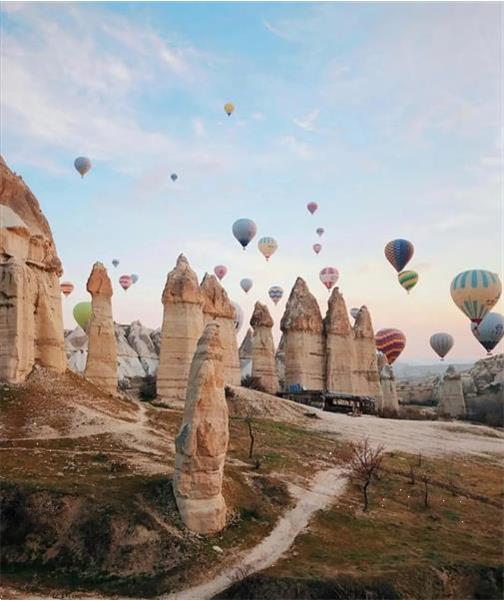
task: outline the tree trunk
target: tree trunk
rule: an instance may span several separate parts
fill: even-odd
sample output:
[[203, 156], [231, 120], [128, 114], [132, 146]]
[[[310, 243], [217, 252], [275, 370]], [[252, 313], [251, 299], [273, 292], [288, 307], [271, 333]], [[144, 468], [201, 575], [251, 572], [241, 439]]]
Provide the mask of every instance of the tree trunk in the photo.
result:
[[364, 506], [363, 510], [366, 511], [368, 510], [368, 504], [369, 506], [368, 499], [368, 495], [367, 491], [370, 481], [371, 480], [367, 480], [364, 484], [363, 488]]
[[250, 439], [249, 454], [249, 458], [253, 458], [253, 453], [254, 443], [255, 439], [253, 433], [251, 420], [250, 418], [246, 418]]

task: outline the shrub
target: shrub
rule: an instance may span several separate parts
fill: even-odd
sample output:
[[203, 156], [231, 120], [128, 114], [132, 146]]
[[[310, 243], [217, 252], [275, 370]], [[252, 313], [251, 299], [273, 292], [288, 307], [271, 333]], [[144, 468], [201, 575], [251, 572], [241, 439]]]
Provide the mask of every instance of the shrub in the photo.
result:
[[144, 378], [139, 390], [139, 396], [141, 400], [147, 401], [154, 400], [157, 394], [156, 383], [156, 377], [152, 375], [148, 375]]
[[471, 403], [470, 418], [474, 421], [495, 427], [500, 427], [504, 426], [504, 392], [501, 390], [496, 390], [495, 392], [491, 391], [479, 397], [474, 398]]
[[248, 375], [241, 379], [241, 385], [246, 388], [253, 389], [257, 391], [265, 392], [266, 391], [261, 382], [260, 378], [251, 376], [252, 375]]

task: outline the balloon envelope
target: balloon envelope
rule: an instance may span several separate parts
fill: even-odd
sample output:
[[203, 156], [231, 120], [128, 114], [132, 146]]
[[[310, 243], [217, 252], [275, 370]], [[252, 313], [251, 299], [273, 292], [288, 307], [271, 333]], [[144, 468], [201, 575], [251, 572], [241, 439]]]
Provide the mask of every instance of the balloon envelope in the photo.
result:
[[134, 284], [138, 281], [139, 277], [137, 274], [131, 274], [131, 280], [132, 284]]
[[469, 270], [458, 274], [452, 281], [450, 291], [453, 300], [460, 310], [474, 323], [480, 323], [485, 316], [493, 307], [497, 302], [501, 295], [502, 287], [500, 280], [497, 274], [484, 270]]
[[247, 293], [249, 292], [253, 285], [253, 281], [249, 278], [245, 278], [240, 281], [240, 285], [243, 290]]
[[479, 342], [487, 351], [489, 354], [496, 347], [504, 335], [504, 318], [500, 313], [492, 312], [487, 314], [479, 324], [473, 323], [471, 325], [471, 329], [474, 335]]
[[276, 306], [283, 296], [284, 292], [282, 288], [279, 286], [273, 286], [269, 288], [268, 294], [270, 298], [274, 303]]
[[66, 296], [70, 295], [74, 289], [74, 285], [70, 282], [65, 281], [60, 284], [60, 289], [62, 293]]
[[178, 179], [178, 175], [176, 173], [172, 173], [170, 176], [173, 182], [174, 182]]
[[324, 228], [318, 228], [317, 227], [316, 232], [320, 238], [324, 233]]
[[358, 314], [360, 310], [359, 308], [352, 308], [350, 311], [351, 316], [355, 319], [356, 319]]
[[333, 267], [324, 267], [320, 272], [319, 277], [321, 281], [326, 287], [329, 291], [337, 281], [339, 277], [339, 273], [337, 269]]
[[257, 227], [255, 223], [251, 220], [246, 218], [242, 218], [235, 221], [232, 227], [232, 231], [234, 236], [239, 242], [242, 246], [244, 250], [246, 247], [254, 237], [257, 231]]
[[75, 320], [81, 328], [85, 330], [88, 324], [91, 317], [92, 311], [92, 307], [91, 302], [82, 302], [75, 305], [73, 309], [73, 315]]
[[453, 337], [450, 334], [441, 332], [433, 334], [430, 338], [430, 344], [432, 348], [441, 359], [442, 361], [454, 345], [454, 341]]
[[119, 282], [122, 288], [126, 291], [132, 284], [132, 277], [129, 275], [123, 275], [119, 278]]
[[392, 365], [401, 353], [406, 345], [406, 337], [400, 330], [392, 328], [386, 328], [378, 331], [375, 336], [376, 348], [385, 355], [389, 364]]
[[418, 272], [410, 270], [406, 270], [402, 271], [398, 274], [398, 280], [401, 286], [408, 292], [418, 283], [419, 277]]
[[81, 157], [77, 157], [74, 161], [74, 166], [76, 170], [80, 173], [82, 178], [91, 168], [91, 162], [89, 158], [80, 156]]
[[322, 247], [322, 245], [318, 243], [315, 243], [312, 248], [313, 248], [314, 252], [317, 254], [321, 251]]
[[271, 237], [264, 237], [259, 240], [258, 245], [259, 251], [266, 257], [267, 262], [277, 249], [278, 245], [275, 239]]
[[229, 116], [234, 112], [235, 108], [234, 104], [231, 102], [229, 102], [224, 105], [224, 109], [228, 116]]
[[117, 259], [113, 259], [112, 262], [113, 266], [116, 267], [119, 265], [120, 261]]
[[307, 208], [310, 213], [313, 214], [315, 213], [318, 208], [318, 204], [314, 202], [311, 202], [307, 204]]
[[232, 301], [232, 305], [234, 309], [234, 321], [235, 331], [238, 332], [241, 328], [243, 323], [243, 319], [244, 317], [243, 312], [241, 308], [237, 303], [233, 302]]
[[412, 243], [407, 240], [401, 239], [396, 239], [387, 243], [385, 247], [385, 255], [387, 259], [396, 270], [398, 273], [401, 272], [412, 257], [414, 252], [414, 247]]
[[214, 267], [214, 272], [218, 279], [222, 280], [225, 275], [226, 275], [228, 270], [226, 266], [222, 265], [218, 265]]

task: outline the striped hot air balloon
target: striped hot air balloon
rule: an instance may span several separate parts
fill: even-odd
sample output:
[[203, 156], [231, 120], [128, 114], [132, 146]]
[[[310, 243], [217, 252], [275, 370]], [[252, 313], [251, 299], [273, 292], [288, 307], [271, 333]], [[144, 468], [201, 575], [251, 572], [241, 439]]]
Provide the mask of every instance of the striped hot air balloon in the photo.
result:
[[479, 324], [485, 316], [495, 305], [501, 296], [502, 290], [502, 286], [498, 275], [486, 270], [476, 269], [462, 272], [457, 275], [452, 281], [450, 291], [452, 299], [461, 311], [474, 323]]
[[432, 348], [440, 358], [442, 362], [446, 356], [453, 346], [454, 342], [453, 338], [450, 334], [442, 332], [433, 334], [430, 338], [430, 344]]
[[392, 365], [402, 352], [406, 344], [406, 337], [400, 330], [392, 328], [386, 328], [378, 331], [375, 335], [376, 348], [385, 355], [389, 364]]
[[407, 240], [401, 239], [396, 239], [387, 243], [385, 247], [385, 255], [390, 264], [395, 268], [398, 273], [401, 272], [412, 257], [414, 252], [414, 247], [412, 243]]
[[411, 270], [401, 271], [398, 275], [398, 280], [400, 284], [407, 292], [409, 295], [409, 291], [418, 283], [419, 277], [418, 272]]
[[318, 204], [315, 202], [310, 202], [307, 204], [307, 208], [309, 212], [313, 215], [317, 210], [318, 208]]
[[131, 286], [133, 282], [131, 276], [132, 275], [122, 275], [119, 279], [119, 283], [124, 290], [127, 291], [130, 286]]
[[259, 250], [263, 255], [268, 262], [270, 258], [274, 254], [278, 247], [278, 244], [274, 238], [270, 237], [263, 237], [259, 240], [258, 245]]
[[472, 323], [471, 326], [471, 330], [478, 341], [487, 351], [488, 355], [490, 355], [492, 350], [496, 347], [504, 335], [504, 318], [501, 314], [494, 312], [489, 312], [483, 319], [479, 325]]
[[270, 298], [274, 303], [276, 306], [281, 299], [282, 299], [284, 293], [283, 289], [279, 286], [273, 286], [269, 288], [268, 294]]
[[333, 267], [324, 267], [320, 272], [319, 277], [321, 281], [326, 287], [329, 291], [334, 286], [337, 281], [339, 277], [339, 273], [337, 269]]
[[228, 270], [226, 266], [222, 265], [218, 265], [214, 267], [214, 272], [217, 277], [220, 281], [224, 278], [227, 273]]
[[61, 292], [67, 297], [71, 294], [74, 289], [74, 285], [70, 282], [66, 281], [65, 282], [61, 282], [60, 287]]

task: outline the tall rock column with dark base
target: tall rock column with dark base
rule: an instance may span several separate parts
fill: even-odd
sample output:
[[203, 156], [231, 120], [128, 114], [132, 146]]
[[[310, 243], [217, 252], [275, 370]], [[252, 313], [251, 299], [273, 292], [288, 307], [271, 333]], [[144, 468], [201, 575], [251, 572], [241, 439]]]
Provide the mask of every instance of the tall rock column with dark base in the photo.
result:
[[355, 352], [353, 331], [349, 320], [347, 308], [343, 296], [337, 287], [331, 293], [328, 304], [328, 308], [324, 324], [326, 336], [326, 387], [328, 391], [348, 393], [353, 393], [354, 388], [353, 381], [353, 373], [355, 366]]
[[377, 407], [378, 412], [391, 413], [397, 413], [399, 409], [399, 404], [394, 373], [393, 372], [392, 366], [387, 363], [380, 369], [380, 384], [382, 395], [383, 396], [377, 400]]
[[287, 388], [292, 385], [300, 384], [304, 389], [323, 390], [325, 386], [324, 368], [325, 362], [323, 336], [323, 321], [317, 301], [310, 292], [304, 280], [298, 277], [290, 294], [281, 323], [281, 329], [284, 335], [285, 351], [285, 384]]
[[161, 337], [160, 358], [157, 379], [157, 393], [163, 401], [177, 405], [181, 405], [185, 399], [190, 366], [196, 348], [197, 342], [203, 330], [202, 296], [196, 273], [191, 269], [187, 260], [184, 256], [180, 255], [177, 260], [176, 266], [168, 275], [162, 297], [164, 311]]
[[112, 285], [105, 266], [101, 262], [96, 262], [87, 281], [87, 291], [92, 295], [92, 312], [88, 329], [88, 354], [84, 376], [100, 387], [112, 393], [117, 392], [117, 347], [112, 313], [111, 298], [113, 294]]
[[201, 289], [203, 301], [203, 314], [204, 324], [214, 320], [220, 325], [220, 335], [223, 347], [223, 357], [224, 383], [227, 385], [240, 385], [241, 380], [240, 371], [240, 363], [234, 318], [234, 308], [225, 290], [214, 275], [205, 274], [201, 285]]
[[462, 382], [460, 373], [457, 373], [454, 366], [450, 365], [444, 375], [439, 397], [439, 403], [437, 409], [438, 416], [445, 416], [455, 418], [460, 418], [466, 416], [466, 407], [464, 398]]
[[176, 447], [175, 470], [173, 482], [174, 495], [182, 520], [189, 529], [200, 534], [216, 533], [225, 527], [226, 520], [226, 505], [222, 492], [223, 472], [229, 438], [228, 421], [228, 410], [224, 391], [223, 368], [223, 350], [219, 333], [219, 325], [215, 322], [210, 322], [206, 327], [199, 341], [191, 364], [182, 424], [175, 442]]
[[354, 393], [360, 395], [367, 395], [375, 398], [378, 405], [381, 403], [381, 393], [380, 382], [377, 364], [376, 347], [374, 333], [371, 318], [366, 306], [362, 306], [356, 318], [354, 326], [355, 365], [354, 376]]
[[254, 330], [252, 340], [252, 376], [258, 378], [265, 391], [271, 394], [275, 394], [278, 390], [278, 379], [276, 371], [275, 356], [275, 351], [272, 333], [273, 321], [266, 306], [256, 301], [250, 324]]

